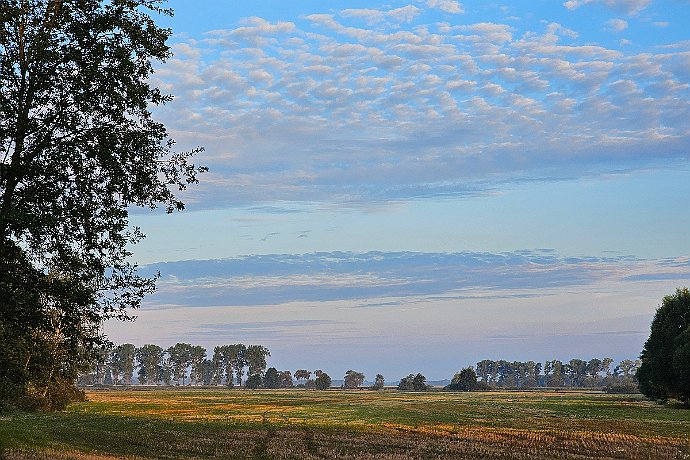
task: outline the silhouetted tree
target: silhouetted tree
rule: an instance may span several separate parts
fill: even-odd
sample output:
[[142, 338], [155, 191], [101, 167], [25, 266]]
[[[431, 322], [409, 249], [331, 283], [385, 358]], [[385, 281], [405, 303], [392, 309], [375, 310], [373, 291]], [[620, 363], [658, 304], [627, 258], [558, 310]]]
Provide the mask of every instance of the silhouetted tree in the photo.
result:
[[674, 398], [685, 401], [690, 401], [690, 291], [686, 288], [678, 288], [674, 295], [665, 296], [652, 321], [650, 335], [645, 344], [641, 354], [641, 362], [636, 374], [640, 391], [650, 398], [663, 399]]
[[[154, 280], [140, 277], [131, 259], [130, 246], [144, 237], [138, 229], [130, 227], [129, 210], [131, 206], [152, 207], [162, 205], [170, 212], [185, 207], [173, 193], [195, 182], [199, 169], [188, 163], [189, 157], [200, 149], [187, 153], [174, 153], [164, 126], [152, 119], [151, 108], [171, 99], [151, 85], [152, 61], [163, 61], [172, 55], [166, 41], [172, 31], [156, 26], [149, 13], [166, 13], [155, 1], [135, 0], [121, 2], [36, 0], [0, 2], [0, 89], [0, 278], [1, 313], [0, 318], [0, 357], [11, 348], [11, 359], [0, 358], [0, 405], [34, 401], [48, 411], [69, 400], [66, 391], [76, 379], [106, 341], [100, 326], [108, 318], [130, 319], [129, 309], [138, 308], [143, 297], [154, 290]], [[52, 395], [61, 400], [58, 405], [51, 403]]]

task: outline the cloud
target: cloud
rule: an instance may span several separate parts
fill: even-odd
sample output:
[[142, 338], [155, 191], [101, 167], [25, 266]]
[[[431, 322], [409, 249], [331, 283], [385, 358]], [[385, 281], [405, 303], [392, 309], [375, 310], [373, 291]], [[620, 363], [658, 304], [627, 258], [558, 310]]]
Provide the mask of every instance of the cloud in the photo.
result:
[[464, 13], [464, 9], [463, 5], [459, 2], [454, 0], [428, 0], [426, 5], [430, 8], [436, 8], [442, 11], [453, 14], [460, 14]]
[[395, 9], [389, 10], [363, 9], [346, 9], [339, 12], [340, 16], [356, 18], [362, 19], [371, 25], [377, 23], [388, 20], [389, 21], [400, 23], [410, 23], [421, 11], [420, 9], [412, 5], [407, 5], [407, 6]]
[[620, 19], [612, 19], [607, 22], [608, 27], [615, 32], [619, 33], [627, 29], [628, 27], [628, 22], [624, 20]]
[[445, 299], [470, 299], [466, 290], [483, 289], [511, 290], [522, 299], [529, 289], [587, 286], [603, 279], [639, 280], [646, 279], [675, 279], [688, 275], [687, 267], [681, 267], [669, 272], [669, 266], [658, 267], [628, 257], [586, 258], [564, 258], [550, 250], [537, 250], [500, 253], [446, 253], [380, 252], [359, 253], [339, 252], [293, 255], [262, 255], [216, 260], [159, 263], [145, 267], [145, 273], [162, 273], [158, 291], [151, 299], [152, 305], [216, 306], [245, 306], [275, 304], [299, 301], [316, 302], [369, 299], [367, 304], [381, 305], [371, 299], [444, 295]]
[[[389, 10], [346, 10], [332, 14], [310, 14], [298, 23], [251, 18], [234, 28], [209, 32], [202, 40], [181, 39], [174, 45], [181, 53], [158, 69], [151, 82], [177, 97], [172, 103], [156, 109], [156, 115], [165, 123], [181, 148], [205, 145], [204, 162], [211, 167], [202, 184], [187, 195], [195, 207], [217, 207], [297, 201], [343, 204], [393, 201], [440, 196], [472, 196], [492, 192], [507, 182], [593, 176], [621, 169], [632, 170], [685, 163], [690, 140], [685, 121], [690, 115], [689, 68], [686, 47], [649, 48], [638, 51], [598, 45], [559, 23], [543, 23], [537, 29], [520, 30], [518, 26], [492, 22], [424, 24], [414, 7]], [[372, 28], [366, 17], [386, 17]], [[622, 81], [635, 86], [635, 91], [623, 91]]]
[[631, 15], [636, 15], [652, 3], [652, 0], [568, 0], [563, 5], [567, 8], [572, 10], [591, 3], [602, 3], [608, 7], [612, 8], [618, 11], [623, 11]]

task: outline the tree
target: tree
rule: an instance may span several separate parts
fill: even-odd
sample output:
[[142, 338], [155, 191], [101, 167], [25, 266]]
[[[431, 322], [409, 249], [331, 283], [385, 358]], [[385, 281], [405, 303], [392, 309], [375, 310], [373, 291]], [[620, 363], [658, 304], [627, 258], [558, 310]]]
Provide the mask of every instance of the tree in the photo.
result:
[[270, 355], [270, 351], [266, 348], [260, 345], [249, 345], [244, 353], [244, 359], [248, 367], [248, 371], [249, 375], [261, 374], [267, 366], [266, 357]]
[[416, 374], [418, 375], [415, 375], [412, 382], [414, 391], [423, 391], [427, 390], [426, 379], [426, 377], [420, 373]]
[[172, 99], [150, 85], [154, 61], [165, 61], [171, 54], [166, 42], [172, 31], [156, 26], [150, 13], [170, 13], [153, 0], [104, 1], [96, 0], [14, 0], [0, 2], [0, 222], [0, 344], [13, 350], [17, 359], [0, 363], [0, 406], [28, 398], [28, 388], [44, 388], [38, 392], [46, 395], [51, 382], [42, 380], [45, 372], [37, 367], [39, 362], [58, 372], [47, 372], [67, 387], [89, 362], [93, 352], [107, 342], [99, 326], [108, 318], [131, 319], [129, 309], [138, 307], [143, 297], [154, 290], [154, 280], [141, 277], [130, 258], [129, 246], [144, 238], [138, 229], [130, 228], [128, 219], [130, 206], [151, 207], [162, 206], [169, 212], [185, 208], [175, 192], [197, 182], [197, 173], [206, 170], [189, 163], [189, 158], [202, 149], [176, 153], [163, 125], [153, 119], [149, 108]]
[[319, 371], [319, 372], [314, 382], [316, 388], [318, 389], [325, 390], [331, 387], [332, 381], [331, 377], [325, 372]]
[[263, 388], [276, 389], [281, 387], [281, 381], [279, 373], [276, 368], [271, 367], [266, 370], [262, 382]]
[[260, 387], [262, 383], [262, 376], [259, 374], [253, 374], [255, 375], [250, 375], [247, 379], [245, 383], [245, 388], [248, 389], [256, 389]]
[[295, 371], [294, 376], [298, 381], [305, 381], [310, 379], [311, 373], [310, 371], [303, 369], [299, 369]]
[[356, 389], [364, 382], [365, 376], [364, 374], [353, 370], [348, 370], [344, 377], [344, 387], [347, 389]]
[[192, 345], [187, 343], [178, 343], [168, 349], [167, 351], [170, 357], [170, 361], [172, 368], [173, 376], [177, 385], [180, 385], [180, 379], [182, 384], [184, 387], [187, 374], [187, 370], [191, 362]]
[[415, 377], [413, 374], [409, 374], [407, 377], [403, 377], [400, 381], [398, 385], [397, 389], [401, 391], [412, 391], [414, 390], [414, 386], [413, 381]]
[[690, 291], [686, 288], [678, 288], [674, 295], [665, 296], [653, 319], [649, 337], [644, 345], [641, 355], [641, 362], [636, 374], [640, 391], [646, 396], [656, 399], [664, 399], [673, 398], [685, 401], [690, 401]]
[[291, 372], [288, 370], [287, 370], [279, 372], [280, 387], [283, 388], [291, 388], [294, 386]]
[[136, 350], [136, 358], [140, 366], [140, 377], [145, 377], [145, 382], [140, 379], [140, 383], [153, 384], [158, 382], [159, 370], [161, 366], [161, 362], [163, 358], [164, 352], [162, 348], [154, 344], [147, 344]]
[[375, 382], [374, 383], [371, 387], [372, 390], [381, 390], [384, 388], [385, 384], [385, 380], [383, 375], [381, 374], [377, 374], [375, 378]]
[[127, 385], [131, 384], [134, 368], [134, 363], [136, 347], [132, 344], [124, 344], [118, 345], [114, 350], [111, 357], [111, 366], [114, 377], [114, 383], [116, 384], [121, 382]]
[[206, 349], [202, 346], [192, 346], [190, 350], [190, 361], [191, 365], [190, 380], [190, 384], [207, 384], [205, 381], [204, 374], [207, 369], [206, 361]]
[[447, 388], [450, 390], [459, 391], [475, 391], [478, 387], [477, 376], [474, 370], [470, 367], [468, 367], [455, 374]]

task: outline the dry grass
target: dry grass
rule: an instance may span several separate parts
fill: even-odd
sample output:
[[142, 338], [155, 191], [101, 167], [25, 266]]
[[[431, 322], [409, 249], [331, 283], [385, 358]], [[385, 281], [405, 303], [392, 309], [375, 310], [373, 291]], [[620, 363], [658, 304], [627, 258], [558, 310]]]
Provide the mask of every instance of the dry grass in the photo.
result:
[[366, 459], [574, 459], [596, 458], [625, 459], [690, 459], [690, 411], [659, 406], [636, 397], [573, 393], [504, 393], [462, 394], [440, 393], [270, 391], [253, 392], [213, 390], [143, 391], [90, 391], [88, 402], [72, 405], [64, 414], [24, 415], [0, 423], [0, 435], [15, 435], [4, 454], [7, 459], [88, 459], [213, 458], [314, 459], [321, 458]]

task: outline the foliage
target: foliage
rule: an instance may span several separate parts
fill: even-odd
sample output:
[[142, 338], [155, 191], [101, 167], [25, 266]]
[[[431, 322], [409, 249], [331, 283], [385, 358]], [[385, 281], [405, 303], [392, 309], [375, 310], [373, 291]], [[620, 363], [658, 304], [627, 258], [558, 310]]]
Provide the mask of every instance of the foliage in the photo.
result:
[[384, 388], [385, 384], [385, 380], [383, 375], [381, 374], [377, 374], [375, 378], [375, 381], [371, 387], [372, 390], [380, 390]]
[[248, 377], [245, 383], [245, 388], [250, 389], [258, 389], [262, 384], [262, 378], [260, 374], [253, 374]]
[[314, 382], [314, 386], [316, 389], [325, 390], [331, 387], [332, 381], [331, 377], [326, 373], [319, 370], [317, 376]]
[[670, 398], [675, 398], [686, 402], [690, 401], [690, 291], [686, 288], [679, 288], [674, 295], [666, 296], [662, 299], [662, 304], [658, 309], [651, 325], [650, 335], [645, 344], [641, 354], [641, 364], [636, 374], [641, 392], [651, 398], [664, 400]]
[[279, 373], [276, 368], [270, 366], [266, 371], [262, 380], [262, 385], [264, 388], [275, 389], [280, 388], [281, 385], [281, 381]]
[[403, 391], [424, 391], [428, 389], [426, 382], [426, 377], [420, 373], [416, 374], [417, 375], [410, 374], [406, 377], [402, 378], [399, 383], [397, 389]]
[[445, 389], [456, 391], [474, 391], [479, 389], [479, 385], [477, 381], [477, 375], [472, 367], [468, 367], [455, 374], [450, 384]]
[[[87, 366], [93, 352], [107, 343], [99, 328], [107, 318], [130, 319], [128, 310], [139, 306], [143, 297], [154, 290], [153, 280], [140, 277], [130, 259], [129, 246], [144, 237], [138, 230], [129, 227], [128, 212], [129, 206], [155, 207], [162, 204], [169, 212], [185, 207], [174, 193], [197, 181], [196, 174], [205, 170], [187, 162], [193, 152], [176, 153], [163, 125], [152, 119], [149, 107], [171, 99], [149, 84], [153, 61], [165, 61], [171, 54], [166, 42], [171, 32], [156, 26], [149, 13], [165, 13], [154, 0], [103, 1], [97, 0], [12, 0], [0, 3], [0, 216], [0, 342], [16, 351], [20, 359], [4, 362], [0, 379], [0, 407], [50, 395], [49, 387], [68, 385]], [[40, 407], [55, 408], [61, 404], [39, 403]], [[50, 375], [51, 382], [41, 380]]]
[[348, 370], [344, 377], [344, 388], [349, 389], [355, 389], [359, 387], [363, 383], [365, 379], [365, 375], [363, 373], [352, 370]]

